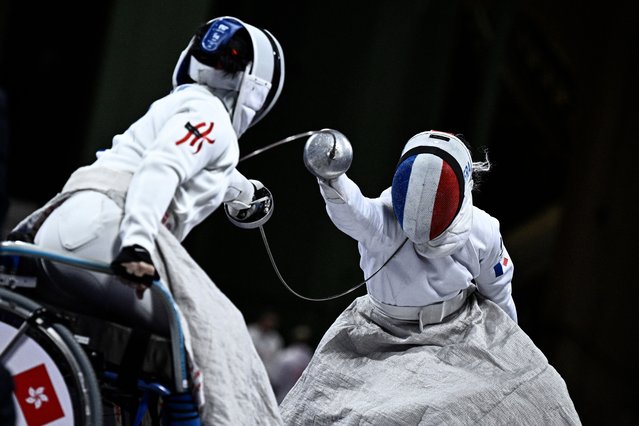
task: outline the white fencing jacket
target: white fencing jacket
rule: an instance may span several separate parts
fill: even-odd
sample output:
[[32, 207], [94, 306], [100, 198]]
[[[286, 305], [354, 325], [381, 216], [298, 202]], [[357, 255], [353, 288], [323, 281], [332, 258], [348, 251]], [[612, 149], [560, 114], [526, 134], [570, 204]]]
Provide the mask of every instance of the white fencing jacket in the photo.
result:
[[126, 199], [125, 211], [120, 234], [122, 246], [138, 244], [150, 251], [154, 249], [154, 240], [160, 226], [163, 222], [180, 242], [191, 230], [224, 202], [238, 200], [244, 203], [250, 202], [253, 194], [253, 185], [235, 168], [239, 160], [239, 149], [237, 137], [224, 104], [203, 85], [182, 85], [168, 95], [154, 102], [144, 116], [130, 126], [125, 132], [114, 137], [112, 148], [97, 153], [98, 159], [89, 167], [98, 166], [133, 173]]
[[[398, 306], [425, 306], [449, 299], [474, 283], [481, 294], [501, 307], [513, 320], [517, 321], [516, 309], [511, 294], [511, 282], [514, 270], [512, 261], [502, 241], [498, 220], [477, 207], [473, 207], [472, 227], [468, 240], [450, 255], [436, 258], [427, 258], [417, 253], [410, 240], [401, 248], [394, 258], [367, 282], [367, 290], [370, 297], [381, 303]], [[357, 241], [360, 254], [360, 265], [366, 279], [374, 274], [391, 256], [406, 238], [393, 212], [390, 187], [377, 198], [371, 199], [363, 196], [358, 186], [344, 174], [330, 183], [332, 187], [337, 190], [343, 200], [336, 200], [335, 195], [328, 192], [320, 185], [329, 217], [339, 229]]]

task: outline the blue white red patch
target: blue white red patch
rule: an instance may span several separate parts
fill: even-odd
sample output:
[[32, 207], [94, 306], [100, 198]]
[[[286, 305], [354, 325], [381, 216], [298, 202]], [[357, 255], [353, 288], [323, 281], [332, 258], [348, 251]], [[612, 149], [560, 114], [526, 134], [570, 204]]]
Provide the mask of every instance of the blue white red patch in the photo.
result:
[[496, 277], [503, 275], [504, 271], [508, 265], [509, 264], [509, 260], [507, 257], [503, 257], [499, 263], [498, 263], [493, 267], [495, 274]]

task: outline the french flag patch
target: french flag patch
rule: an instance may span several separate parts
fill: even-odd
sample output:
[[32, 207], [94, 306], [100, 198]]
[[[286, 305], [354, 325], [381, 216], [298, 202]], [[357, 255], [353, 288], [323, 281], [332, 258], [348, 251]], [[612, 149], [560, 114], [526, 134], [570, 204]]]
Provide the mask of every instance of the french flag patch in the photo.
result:
[[495, 274], [496, 278], [504, 274], [504, 270], [507, 266], [509, 262], [509, 260], [507, 257], [503, 257], [499, 263], [498, 263], [493, 267]]

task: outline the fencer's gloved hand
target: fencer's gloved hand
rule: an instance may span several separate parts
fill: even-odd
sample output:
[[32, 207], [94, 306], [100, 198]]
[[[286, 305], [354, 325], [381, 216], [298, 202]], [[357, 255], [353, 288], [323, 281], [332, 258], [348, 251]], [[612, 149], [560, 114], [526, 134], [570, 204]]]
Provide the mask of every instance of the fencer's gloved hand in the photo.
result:
[[273, 197], [270, 191], [259, 181], [250, 179], [254, 189], [254, 193], [252, 197], [252, 201], [248, 204], [233, 202], [224, 203], [224, 208], [228, 218], [235, 225], [241, 228], [249, 229], [256, 228], [267, 222], [271, 217], [273, 209]]
[[344, 204], [345, 200], [340, 192], [339, 178], [327, 180], [319, 178], [317, 179], [320, 188], [320, 192], [327, 203], [328, 202], [335, 204]]
[[[153, 281], [160, 278], [154, 266], [149, 252], [144, 247], [137, 245], [126, 246], [122, 248], [117, 256], [111, 263], [111, 267], [115, 274], [127, 280], [147, 287], [151, 285]], [[139, 290], [143, 289], [135, 287]]]

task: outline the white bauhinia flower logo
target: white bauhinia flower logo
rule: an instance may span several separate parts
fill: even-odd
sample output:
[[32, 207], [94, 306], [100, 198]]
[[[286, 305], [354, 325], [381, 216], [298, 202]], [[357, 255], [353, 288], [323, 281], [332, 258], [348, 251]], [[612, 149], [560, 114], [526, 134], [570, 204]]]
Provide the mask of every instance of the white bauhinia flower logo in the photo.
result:
[[35, 408], [38, 409], [42, 406], [43, 402], [48, 402], [48, 398], [46, 394], [44, 394], [44, 387], [42, 386], [35, 389], [31, 387], [28, 388], [29, 397], [26, 398], [26, 402], [30, 404], [34, 404]]

